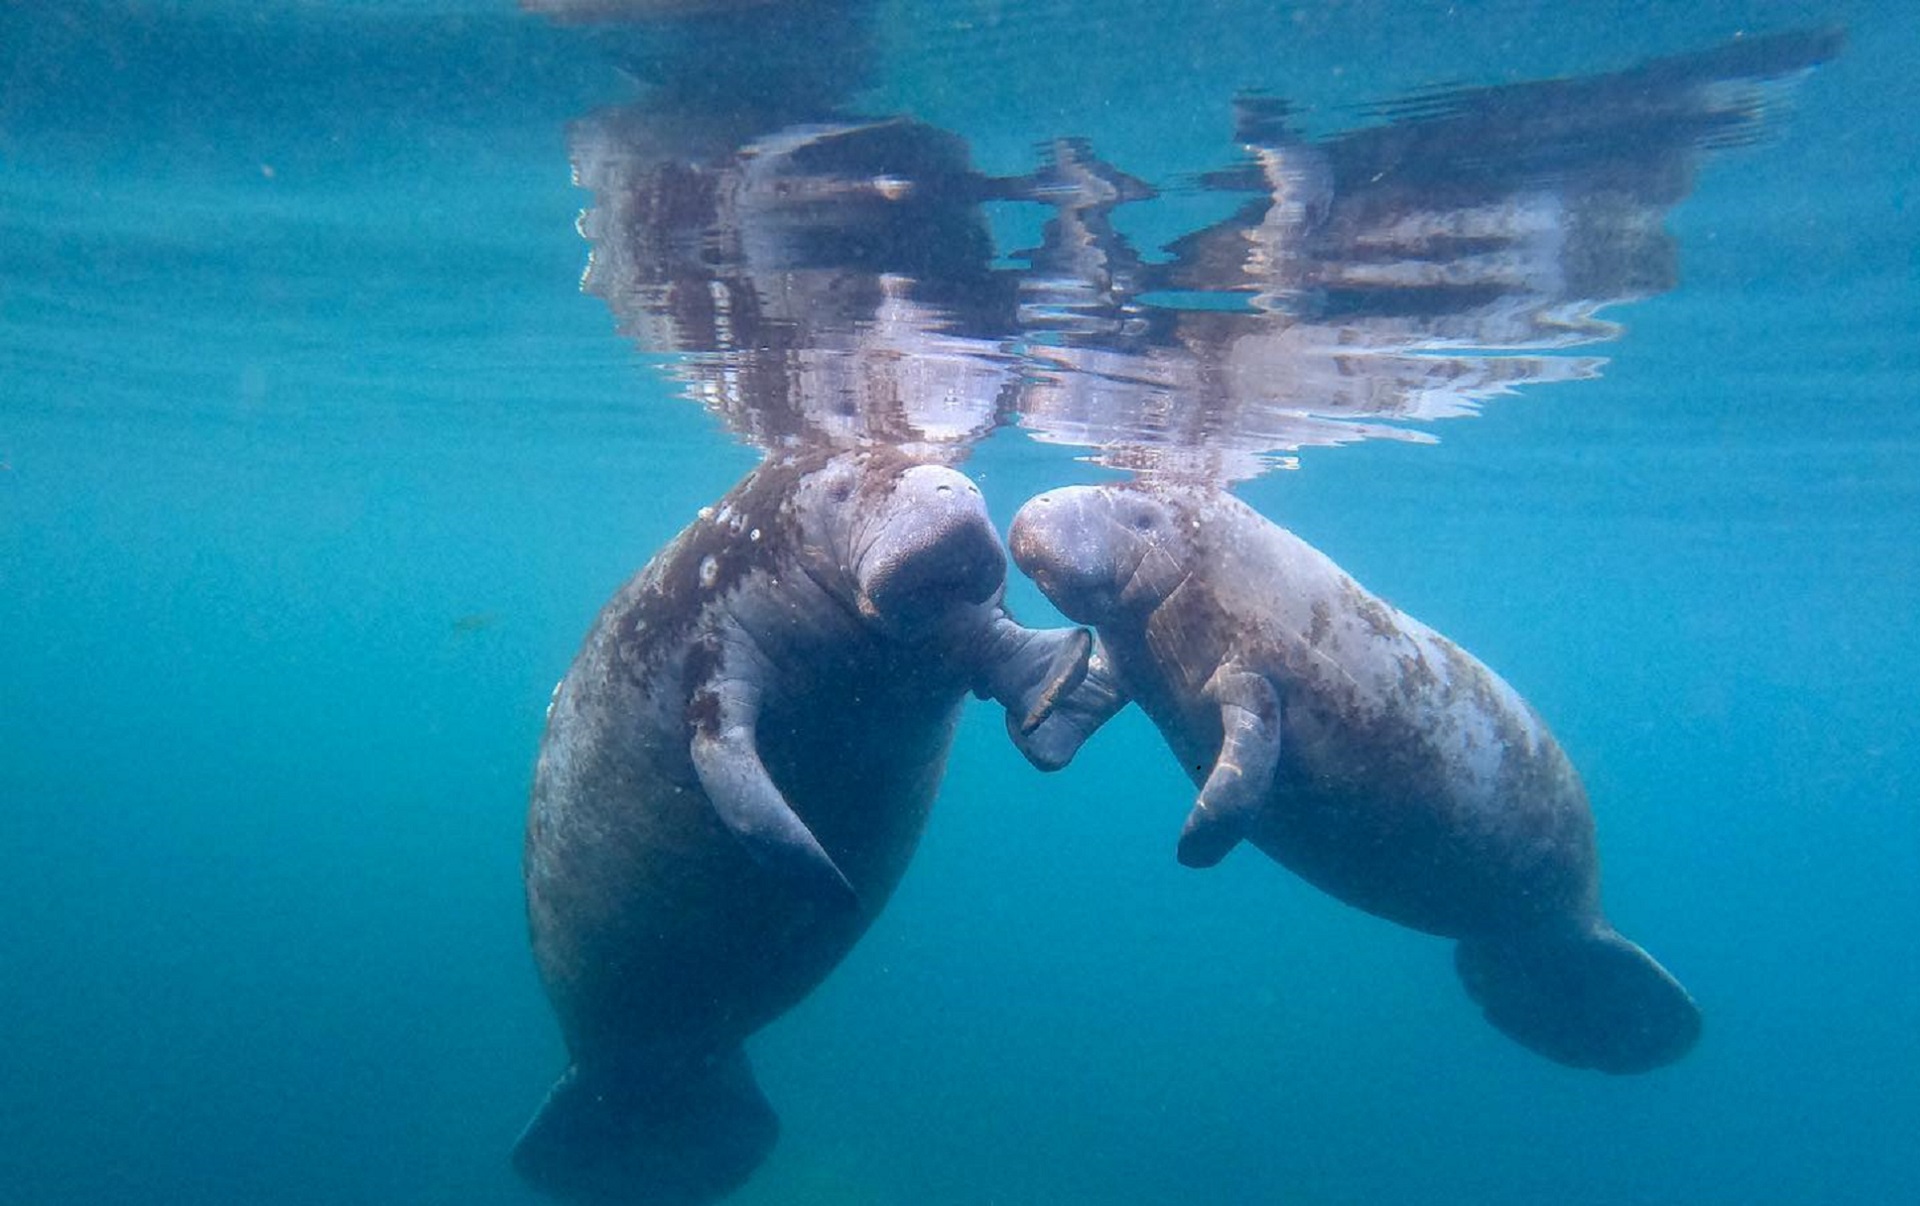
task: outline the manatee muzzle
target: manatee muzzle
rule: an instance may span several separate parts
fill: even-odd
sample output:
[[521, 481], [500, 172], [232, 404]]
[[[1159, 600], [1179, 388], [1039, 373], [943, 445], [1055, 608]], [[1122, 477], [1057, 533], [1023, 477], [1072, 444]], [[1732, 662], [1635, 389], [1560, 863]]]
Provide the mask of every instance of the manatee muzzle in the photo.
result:
[[1127, 543], [1127, 533], [1116, 528], [1116, 519], [1106, 494], [1096, 487], [1067, 487], [1038, 495], [1023, 505], [1015, 516], [1009, 534], [1009, 546], [1014, 562], [1066, 616], [1080, 623], [1097, 624], [1109, 618], [1119, 601], [1119, 553]]
[[962, 473], [936, 466], [918, 466], [903, 475], [888, 503], [888, 510], [858, 562], [858, 609], [867, 619], [898, 628], [929, 622], [958, 606], [983, 604], [994, 598], [1004, 584], [1006, 559], [977, 489]]

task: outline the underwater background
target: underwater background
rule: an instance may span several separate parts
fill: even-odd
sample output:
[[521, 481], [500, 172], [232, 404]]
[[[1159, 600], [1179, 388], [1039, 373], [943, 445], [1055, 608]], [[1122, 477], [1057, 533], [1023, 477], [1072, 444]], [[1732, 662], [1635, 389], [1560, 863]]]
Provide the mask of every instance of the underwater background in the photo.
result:
[[[1707, 1015], [1699, 1048], [1673, 1068], [1620, 1079], [1550, 1065], [1486, 1027], [1453, 978], [1449, 944], [1366, 917], [1247, 854], [1199, 874], [1172, 858], [1192, 789], [1144, 717], [1129, 711], [1058, 776], [1027, 767], [987, 706], [970, 706], [921, 852], [881, 921], [817, 992], [748, 1045], [783, 1137], [737, 1203], [1889, 1202], [1920, 1199], [1920, 823], [1915, 812], [1920, 565], [1918, 17], [1887, 4], [1000, 3], [878, 4], [874, 67], [859, 110], [907, 114], [963, 137], [981, 171], [1029, 171], [1042, 141], [1071, 135], [1167, 193], [1126, 220], [1148, 250], [1221, 213], [1185, 181], [1234, 159], [1232, 98], [1256, 89], [1334, 130], [1409, 92], [1603, 72], [1768, 31], [1844, 26], [1845, 49], [1801, 81], [1762, 142], [1713, 153], [1670, 214], [1680, 287], [1606, 312], [1625, 327], [1598, 378], [1529, 387], [1432, 429], [1439, 442], [1313, 447], [1238, 492], [1497, 669], [1543, 713], [1585, 777], [1599, 826], [1608, 914], [1687, 984]], [[549, 693], [605, 598], [757, 460], [583, 293], [567, 125], [633, 88], [582, 33], [494, 4], [27, 3], [0, 4], [0, 885], [0, 1203], [533, 1202], [505, 1156], [565, 1059], [528, 954], [518, 866], [527, 789]], [[1001, 525], [1036, 491], [1113, 474], [1007, 425], [966, 460]], [[1008, 597], [1026, 621], [1054, 615], [1017, 574]], [[995, 213], [1002, 248], [1033, 221]]]

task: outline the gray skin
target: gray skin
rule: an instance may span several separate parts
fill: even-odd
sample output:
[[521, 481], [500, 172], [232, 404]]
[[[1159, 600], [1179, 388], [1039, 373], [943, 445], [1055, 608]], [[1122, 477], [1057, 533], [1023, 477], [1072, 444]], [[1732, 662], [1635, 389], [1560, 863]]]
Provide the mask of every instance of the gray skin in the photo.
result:
[[1452, 642], [1369, 593], [1318, 551], [1226, 493], [1205, 487], [1133, 484], [1059, 489], [1030, 500], [1014, 519], [1009, 545], [1016, 562], [1067, 617], [1095, 627], [1100, 642], [1088, 677], [1038, 729], [1014, 737], [1037, 766], [1064, 766], [1084, 739], [1131, 699], [1145, 710], [1200, 790], [1179, 840], [1178, 858], [1189, 866], [1212, 866], [1243, 839], [1339, 900], [1414, 929], [1459, 939], [1455, 967], [1491, 1023], [1521, 1043], [1561, 1063], [1619, 1073], [1644, 1071], [1681, 1057], [1698, 1037], [1699, 1013], [1684, 989], [1642, 950], [1610, 929], [1601, 914], [1593, 821], [1578, 774], [1538, 716], [1507, 683]]
[[1000, 607], [1006, 560], [977, 488], [959, 472], [877, 450], [771, 459], [686, 529], [607, 604], [553, 698], [532, 792], [524, 866], [533, 950], [573, 1062], [515, 1148], [515, 1164], [533, 1184], [567, 1199], [596, 1202], [706, 1202], [737, 1188], [771, 1149], [778, 1127], [745, 1062], [741, 1041], [802, 999], [847, 953], [893, 892], [923, 831], [963, 701], [970, 690], [1006, 703], [1016, 730], [1033, 728], [1085, 672], [1092, 636], [1079, 628], [1037, 633], [1014, 624]]

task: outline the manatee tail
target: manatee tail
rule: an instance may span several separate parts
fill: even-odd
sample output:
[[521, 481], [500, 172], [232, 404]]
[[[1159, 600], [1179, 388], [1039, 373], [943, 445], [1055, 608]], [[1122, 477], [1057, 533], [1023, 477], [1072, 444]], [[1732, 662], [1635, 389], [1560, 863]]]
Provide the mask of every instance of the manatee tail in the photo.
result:
[[741, 1186], [767, 1157], [777, 1139], [778, 1119], [755, 1082], [743, 1050], [737, 1049], [666, 1083], [583, 1072], [576, 1064], [556, 1084], [518, 1140], [511, 1156], [517, 1172], [537, 1189], [566, 1201], [601, 1206], [699, 1206], [718, 1200]]
[[1548, 936], [1533, 935], [1461, 940], [1456, 950], [1455, 967], [1468, 993], [1492, 1025], [1523, 1046], [1559, 1063], [1614, 1074], [1642, 1073], [1678, 1060], [1692, 1048], [1701, 1031], [1701, 1013], [1684, 987], [1642, 949], [1599, 921], [1588, 927], [1559, 930]]

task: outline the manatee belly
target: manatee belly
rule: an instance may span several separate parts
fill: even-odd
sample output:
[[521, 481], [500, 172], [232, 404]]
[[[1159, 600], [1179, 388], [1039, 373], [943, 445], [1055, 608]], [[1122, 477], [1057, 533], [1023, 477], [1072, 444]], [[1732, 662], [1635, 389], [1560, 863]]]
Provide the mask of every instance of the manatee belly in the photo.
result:
[[1367, 723], [1350, 716], [1307, 720], [1295, 715], [1283, 730], [1282, 754], [1274, 786], [1253, 840], [1262, 850], [1319, 888], [1352, 905], [1409, 927], [1453, 937], [1525, 928], [1550, 918], [1582, 915], [1593, 906], [1595, 863], [1592, 822], [1579, 781], [1556, 746], [1527, 746], [1499, 752], [1491, 776], [1467, 775], [1461, 769], [1462, 750], [1446, 745], [1446, 736], [1394, 717]]
[[844, 957], [890, 896], [918, 844], [937, 786], [963, 695], [949, 684], [913, 691], [881, 660], [861, 668], [852, 656], [830, 680], [814, 680], [804, 694], [771, 703], [760, 722], [761, 751], [771, 775], [856, 889], [858, 908], [834, 909], [806, 900], [752, 859], [719, 819], [691, 774], [672, 773], [683, 732], [634, 731], [620, 710], [569, 711], [565, 689], [556, 704], [536, 778], [526, 854], [528, 905], [536, 958], [572, 1052], [653, 1064], [728, 1048], [799, 1001]]

